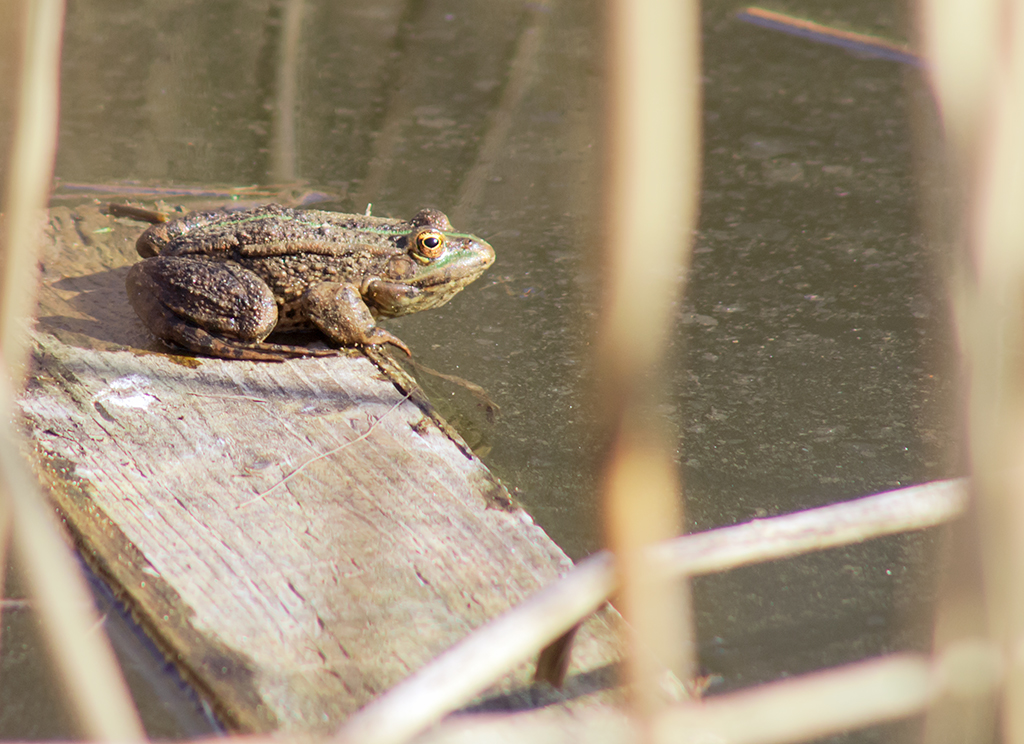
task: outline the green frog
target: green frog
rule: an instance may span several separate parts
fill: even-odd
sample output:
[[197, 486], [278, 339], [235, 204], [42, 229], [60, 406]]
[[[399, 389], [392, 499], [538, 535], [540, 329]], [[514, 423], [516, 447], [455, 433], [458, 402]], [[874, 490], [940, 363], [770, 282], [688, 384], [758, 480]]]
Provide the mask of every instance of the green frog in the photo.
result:
[[453, 231], [446, 215], [435, 209], [423, 209], [408, 221], [268, 205], [248, 210], [195, 212], [149, 228], [139, 238], [135, 247], [144, 260], [130, 268], [126, 283], [130, 302], [149, 329], [160, 339], [200, 354], [229, 359], [280, 361], [293, 357], [337, 354], [336, 349], [312, 350], [302, 346], [266, 343], [264, 339], [273, 331], [317, 328], [334, 346], [390, 344], [412, 355], [402, 340], [375, 324], [376, 318], [399, 316], [443, 305], [490, 266], [496, 258], [492, 246], [475, 236]]

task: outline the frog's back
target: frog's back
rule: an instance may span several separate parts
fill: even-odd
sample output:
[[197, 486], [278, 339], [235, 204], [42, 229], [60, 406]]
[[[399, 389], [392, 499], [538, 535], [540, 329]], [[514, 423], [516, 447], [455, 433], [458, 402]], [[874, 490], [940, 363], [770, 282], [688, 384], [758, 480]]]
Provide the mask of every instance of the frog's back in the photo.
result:
[[138, 239], [137, 248], [142, 256], [201, 256], [216, 260], [231, 260], [246, 264], [248, 259], [294, 256], [352, 257], [358, 263], [372, 262], [376, 258], [385, 259], [401, 249], [399, 245], [410, 228], [406, 221], [311, 210], [296, 210], [272, 204], [246, 210], [203, 212], [192, 213], [177, 220], [151, 227]]

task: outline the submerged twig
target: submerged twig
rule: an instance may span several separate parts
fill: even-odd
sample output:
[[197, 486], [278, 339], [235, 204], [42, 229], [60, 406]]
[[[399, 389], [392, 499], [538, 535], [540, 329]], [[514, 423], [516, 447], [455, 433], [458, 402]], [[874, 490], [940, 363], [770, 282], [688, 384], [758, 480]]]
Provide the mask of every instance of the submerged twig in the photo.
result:
[[416, 370], [449, 382], [463, 388], [484, 406], [488, 420], [492, 421], [496, 414], [500, 413], [500, 406], [492, 400], [485, 389], [481, 386], [462, 377], [443, 373], [420, 363], [411, 357], [403, 360]]
[[748, 7], [735, 14], [738, 20], [803, 38], [819, 43], [833, 45], [867, 57], [889, 60], [917, 66], [922, 66], [922, 59], [905, 45], [877, 37], [838, 29], [788, 15], [756, 7]]
[[142, 207], [127, 204], [109, 203], [105, 209], [106, 214], [115, 217], [125, 217], [152, 224], [157, 224], [169, 222], [170, 217], [167, 213], [156, 210], [152, 210]]

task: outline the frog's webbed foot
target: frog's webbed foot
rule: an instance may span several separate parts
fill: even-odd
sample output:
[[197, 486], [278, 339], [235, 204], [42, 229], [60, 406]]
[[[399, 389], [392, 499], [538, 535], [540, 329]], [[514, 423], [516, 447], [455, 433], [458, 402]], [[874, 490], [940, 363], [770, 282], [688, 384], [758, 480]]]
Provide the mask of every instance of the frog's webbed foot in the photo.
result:
[[400, 349], [411, 357], [411, 350], [393, 334], [377, 326], [359, 291], [354, 285], [337, 282], [325, 282], [310, 287], [303, 296], [307, 317], [324, 335], [337, 344], [366, 346], [390, 344]]
[[408, 346], [393, 334], [385, 330], [375, 326], [372, 331], [368, 332], [366, 335], [367, 340], [358, 342], [362, 345], [374, 345], [391, 344], [404, 352], [407, 356], [412, 357], [412, 354]]
[[219, 337], [199, 327], [180, 324], [156, 334], [166, 342], [171, 342], [195, 353], [224, 359], [269, 362], [282, 362], [292, 358], [337, 356], [339, 349], [311, 349], [301, 346], [256, 342], [249, 342]]

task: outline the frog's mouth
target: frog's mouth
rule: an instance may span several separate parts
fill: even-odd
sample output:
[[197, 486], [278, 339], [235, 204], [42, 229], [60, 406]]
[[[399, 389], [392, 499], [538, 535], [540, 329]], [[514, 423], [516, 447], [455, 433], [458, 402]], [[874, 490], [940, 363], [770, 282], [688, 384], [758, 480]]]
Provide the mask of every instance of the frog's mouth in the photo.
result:
[[[386, 299], [383, 292], [374, 292], [377, 313], [390, 316], [404, 315], [444, 305], [494, 263], [495, 255], [493, 250], [487, 243], [475, 242], [472, 250], [456, 251], [442, 257], [416, 274], [401, 281], [402, 290], [392, 291]], [[398, 289], [392, 284], [393, 290]]]
[[488, 268], [492, 265], [494, 259], [492, 251], [489, 257], [483, 256], [462, 257], [444, 266], [435, 265], [411, 282], [422, 290], [433, 292], [443, 292], [448, 288], [453, 288], [457, 292], [476, 279]]

